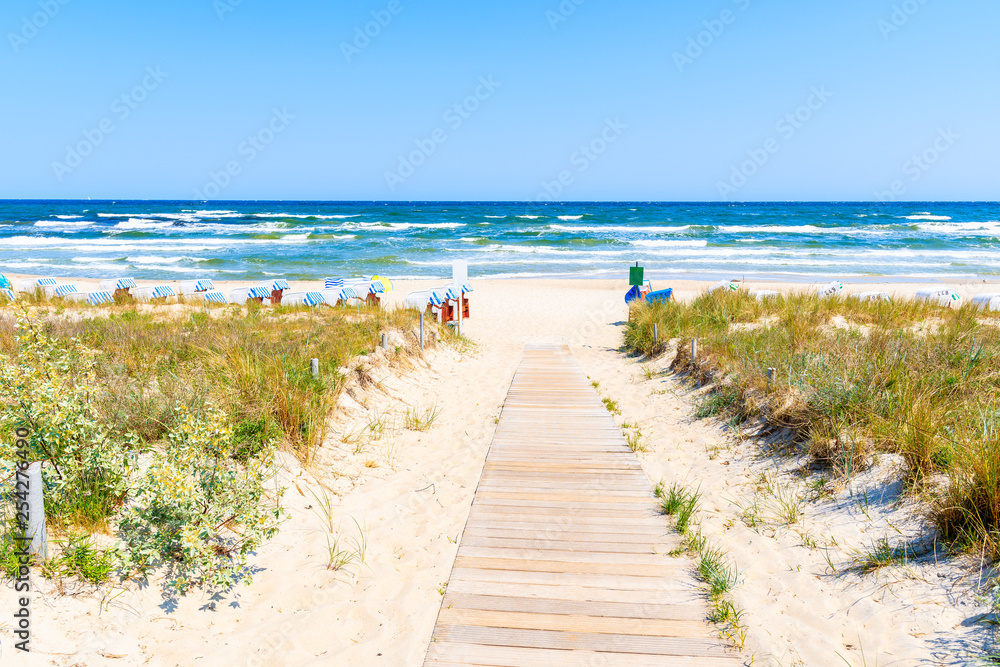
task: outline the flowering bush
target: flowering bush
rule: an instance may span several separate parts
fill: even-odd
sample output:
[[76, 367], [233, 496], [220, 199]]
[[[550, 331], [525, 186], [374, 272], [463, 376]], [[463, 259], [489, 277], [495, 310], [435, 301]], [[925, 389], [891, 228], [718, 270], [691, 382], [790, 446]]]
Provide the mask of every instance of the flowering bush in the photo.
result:
[[[30, 431], [28, 439], [32, 459], [43, 461], [47, 515], [58, 523], [100, 524], [123, 502], [136, 461], [132, 436], [113, 438], [99, 420], [94, 403], [98, 391], [96, 387], [96, 363], [92, 355], [74, 338], [64, 347], [43, 331], [39, 323], [25, 314], [17, 320], [18, 355], [12, 359], [0, 355], [0, 399], [5, 403], [1, 418], [5, 432], [9, 433], [22, 426]], [[3, 476], [12, 475], [15, 463], [11, 445], [13, 438], [6, 438], [0, 460]]]
[[281, 511], [277, 505], [265, 503], [264, 481], [268, 476], [265, 462], [259, 458], [240, 463], [231, 457], [232, 434], [221, 412], [211, 408], [197, 416], [181, 406], [177, 428], [170, 432], [165, 450], [157, 455], [136, 482], [119, 524], [124, 544], [125, 562], [130, 569], [143, 574], [158, 565], [164, 565], [171, 576], [171, 585], [180, 593], [193, 586], [229, 587], [242, 577], [248, 576], [247, 557], [264, 541], [276, 533]]
[[[43, 461], [47, 518], [58, 525], [117, 530], [121, 540], [112, 553], [122, 577], [145, 576], [161, 566], [166, 572], [168, 586], [181, 593], [199, 585], [225, 589], [243, 578], [249, 581], [247, 563], [252, 552], [276, 533], [281, 514], [277, 501], [267, 499], [264, 484], [269, 477], [268, 452], [236, 455], [237, 446], [223, 412], [208, 406], [197, 412], [178, 406], [164, 443], [140, 452], [137, 438], [108, 429], [94, 406], [105, 390], [98, 381], [96, 357], [75, 338], [62, 345], [24, 311], [17, 324], [17, 357], [0, 356], [0, 425], [8, 435], [19, 426], [28, 428], [31, 459]], [[5, 438], [0, 448], [0, 475], [14, 473], [13, 438]]]

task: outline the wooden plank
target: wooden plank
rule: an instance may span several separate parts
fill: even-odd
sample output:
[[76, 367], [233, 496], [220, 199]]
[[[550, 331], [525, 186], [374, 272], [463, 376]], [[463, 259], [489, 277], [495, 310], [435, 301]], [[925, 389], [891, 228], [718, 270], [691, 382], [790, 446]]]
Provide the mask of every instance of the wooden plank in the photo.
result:
[[647, 478], [615, 423], [564, 346], [525, 350], [525, 357], [511, 385], [459, 547], [425, 663], [429, 666], [466, 665], [522, 667], [541, 665], [600, 665], [609, 666], [698, 665], [702, 667], [733, 667], [741, 662], [727, 652], [706, 620], [707, 604], [692, 574], [692, 562], [663, 555], [679, 543], [658, 507]]
[[573, 574], [601, 574], [661, 578], [677, 575], [684, 568], [663, 562], [654, 565], [633, 563], [630, 559], [621, 559], [617, 562], [600, 563], [596, 562], [576, 562], [559, 560], [491, 558], [465, 556], [460, 552], [456, 558], [455, 567], [504, 571]]
[[595, 616], [606, 615], [621, 618], [632, 618], [703, 622], [707, 612], [707, 607], [703, 609], [696, 605], [661, 604], [563, 600], [541, 598], [498, 596], [459, 593], [449, 590], [443, 603], [443, 608], [457, 608], [471, 610], [529, 612], [543, 614], [557, 614]]
[[595, 652], [583, 650], [571, 651], [556, 649], [537, 649], [517, 647], [502, 647], [440, 641], [431, 643], [427, 658], [426, 667], [441, 667], [447, 665], [456, 665], [502, 667], [584, 667], [589, 666], [612, 667], [734, 667], [743, 663], [731, 657], [647, 655]]

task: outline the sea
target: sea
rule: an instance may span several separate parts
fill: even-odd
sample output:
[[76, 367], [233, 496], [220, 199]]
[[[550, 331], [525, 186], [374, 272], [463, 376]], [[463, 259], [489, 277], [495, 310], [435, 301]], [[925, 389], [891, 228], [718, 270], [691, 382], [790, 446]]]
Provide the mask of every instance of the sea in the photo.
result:
[[338, 202], [254, 201], [232, 202], [150, 201], [46, 201], [0, 200], [0, 271], [60, 277], [253, 280], [279, 276], [302, 281], [376, 274], [398, 279], [449, 277], [453, 261], [465, 258], [472, 278], [574, 277], [579, 278], [620, 278], [637, 262], [655, 279], [759, 279], [801, 281], [824, 279], [916, 279], [997, 278], [1000, 274], [1000, 203], [696, 203]]

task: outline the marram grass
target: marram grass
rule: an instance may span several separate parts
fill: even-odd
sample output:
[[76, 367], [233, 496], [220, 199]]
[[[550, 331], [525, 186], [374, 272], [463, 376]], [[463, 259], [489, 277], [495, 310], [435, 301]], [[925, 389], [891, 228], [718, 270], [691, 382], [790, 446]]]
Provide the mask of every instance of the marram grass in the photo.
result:
[[[624, 350], [652, 357], [676, 348], [672, 367], [696, 381], [713, 385], [698, 416], [718, 415], [759, 427], [761, 434], [780, 433], [841, 474], [849, 475], [871, 462], [876, 453], [898, 453], [906, 459], [911, 487], [930, 496], [929, 513], [945, 539], [959, 547], [973, 547], [1000, 559], [1000, 319], [966, 305], [954, 310], [911, 300], [863, 303], [856, 300], [797, 294], [760, 301], [745, 293], [715, 292], [686, 303], [673, 302], [635, 308], [624, 333]], [[698, 363], [691, 364], [689, 339], [699, 340]], [[653, 340], [653, 324], [659, 325], [660, 341]]]

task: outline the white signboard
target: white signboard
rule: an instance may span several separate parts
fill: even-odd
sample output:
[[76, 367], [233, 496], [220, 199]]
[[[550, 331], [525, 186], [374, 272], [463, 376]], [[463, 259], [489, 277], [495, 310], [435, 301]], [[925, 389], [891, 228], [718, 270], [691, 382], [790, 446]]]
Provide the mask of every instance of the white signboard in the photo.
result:
[[453, 262], [453, 282], [460, 286], [463, 284], [468, 282], [468, 262], [465, 260], [457, 260]]

